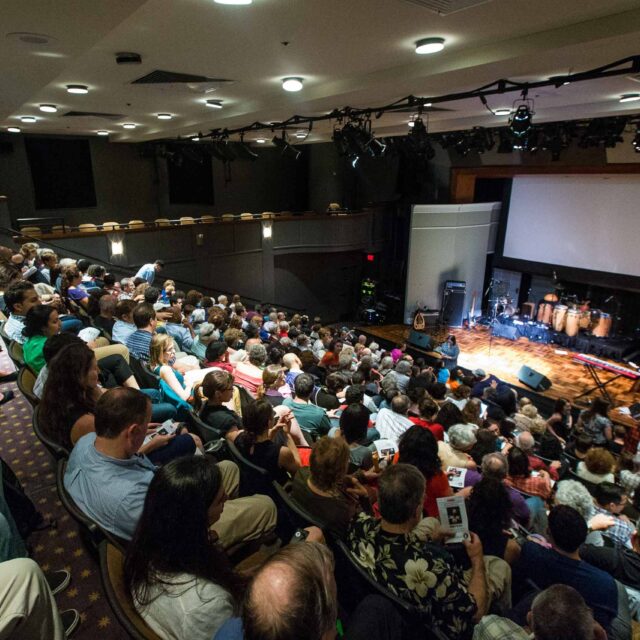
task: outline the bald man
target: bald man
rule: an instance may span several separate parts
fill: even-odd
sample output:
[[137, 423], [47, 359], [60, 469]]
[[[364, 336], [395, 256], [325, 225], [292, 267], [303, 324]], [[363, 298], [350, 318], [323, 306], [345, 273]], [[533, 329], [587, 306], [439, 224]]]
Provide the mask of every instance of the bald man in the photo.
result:
[[535, 455], [534, 451], [535, 445], [535, 440], [532, 434], [525, 430], [516, 437], [516, 445], [527, 455], [531, 470], [535, 471], [544, 470], [548, 472], [554, 481], [559, 481], [558, 469], [562, 466], [560, 461], [554, 461], [549, 465]]

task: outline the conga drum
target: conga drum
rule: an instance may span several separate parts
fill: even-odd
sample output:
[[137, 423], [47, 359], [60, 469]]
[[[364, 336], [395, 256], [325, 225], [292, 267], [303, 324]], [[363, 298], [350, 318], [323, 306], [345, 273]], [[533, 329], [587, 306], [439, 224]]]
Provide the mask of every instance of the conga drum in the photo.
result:
[[554, 309], [553, 308], [552, 321], [553, 329], [558, 332], [563, 331], [565, 324], [568, 308], [566, 305], [556, 305]]
[[579, 328], [581, 329], [588, 330], [591, 325], [591, 311], [587, 310], [582, 310], [579, 320]]
[[566, 318], [566, 323], [565, 332], [567, 336], [572, 337], [578, 334], [582, 312], [576, 309], [572, 309], [567, 312]]
[[538, 322], [546, 324], [551, 324], [553, 315], [553, 304], [546, 302], [542, 302], [539, 304], [537, 318]]
[[611, 327], [612, 322], [612, 318], [610, 314], [606, 313], [600, 312], [597, 322], [593, 328], [591, 333], [596, 337], [605, 338], [609, 335]]

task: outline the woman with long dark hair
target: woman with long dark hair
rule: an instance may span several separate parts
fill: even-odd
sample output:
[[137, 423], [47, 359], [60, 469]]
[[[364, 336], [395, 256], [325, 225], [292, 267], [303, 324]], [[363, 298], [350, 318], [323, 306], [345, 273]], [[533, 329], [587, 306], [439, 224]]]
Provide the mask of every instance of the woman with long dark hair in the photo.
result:
[[601, 398], [595, 398], [592, 402], [591, 407], [583, 411], [580, 415], [576, 426], [578, 431], [582, 431], [592, 438], [594, 445], [605, 445], [613, 440], [613, 430], [612, 423], [608, 417], [608, 413], [610, 406], [608, 402]]
[[186, 456], [170, 462], [156, 472], [148, 488], [143, 511], [126, 554], [124, 565], [124, 582], [133, 599], [135, 608], [155, 633], [165, 640], [188, 638], [192, 640], [210, 640], [226, 620], [233, 616], [241, 596], [243, 583], [233, 571], [226, 555], [216, 542], [215, 533], [210, 529], [219, 519], [227, 499], [219, 467], [207, 456]]
[[426, 487], [424, 503], [424, 510], [428, 516], [438, 517], [437, 498], [453, 495], [447, 477], [442, 470], [442, 465], [438, 453], [438, 442], [430, 431], [418, 425], [414, 425], [402, 434], [398, 443], [398, 453], [396, 463], [410, 464], [418, 468], [425, 478], [426, 482]]
[[251, 403], [244, 410], [242, 419], [243, 423], [243, 430], [239, 432], [234, 441], [239, 450], [248, 460], [267, 471], [271, 479], [283, 484], [289, 479], [289, 474], [294, 477], [301, 464], [299, 453], [290, 432], [292, 414], [290, 412], [277, 419], [272, 405], [264, 398]]
[[37, 304], [29, 309], [25, 317], [23, 332], [26, 341], [23, 346], [23, 356], [26, 363], [37, 375], [45, 364], [43, 352], [44, 345], [48, 338], [60, 332], [61, 324], [57, 310], [53, 307], [47, 305]]
[[89, 304], [89, 299], [87, 291], [80, 286], [82, 281], [82, 276], [77, 267], [73, 266], [63, 270], [61, 279], [60, 292], [63, 300], [72, 302], [79, 305], [86, 310]]

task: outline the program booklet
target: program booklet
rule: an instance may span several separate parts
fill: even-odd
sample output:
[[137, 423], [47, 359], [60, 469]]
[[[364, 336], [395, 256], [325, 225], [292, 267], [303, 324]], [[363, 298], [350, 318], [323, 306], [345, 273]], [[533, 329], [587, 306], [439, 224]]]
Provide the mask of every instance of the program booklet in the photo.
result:
[[448, 466], [446, 472], [448, 480], [449, 486], [453, 489], [460, 489], [464, 488], [464, 483], [467, 471], [465, 468], [463, 468], [452, 466]]
[[177, 430], [180, 425], [180, 422], [175, 422], [171, 419], [168, 419], [159, 426], [155, 432], [146, 436], [143, 442], [143, 446], [149, 442], [157, 435], [166, 435], [173, 434]]
[[446, 540], [446, 544], [462, 543], [465, 540], [469, 539], [469, 532], [467, 512], [464, 497], [455, 495], [450, 497], [437, 498], [437, 503], [439, 512], [440, 522], [443, 528], [449, 530], [453, 533], [452, 537]]

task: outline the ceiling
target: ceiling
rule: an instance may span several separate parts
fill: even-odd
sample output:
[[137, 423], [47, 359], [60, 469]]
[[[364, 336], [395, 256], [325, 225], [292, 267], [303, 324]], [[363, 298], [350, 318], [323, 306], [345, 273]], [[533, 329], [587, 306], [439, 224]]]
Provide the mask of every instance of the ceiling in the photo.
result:
[[[442, 17], [409, 0], [254, 0], [251, 6], [222, 6], [210, 0], [113, 0], [88, 3], [84, 0], [2, 0], [0, 42], [0, 131], [18, 125], [24, 133], [93, 134], [99, 129], [109, 130], [111, 141], [141, 141], [194, 134], [199, 131], [283, 120], [292, 115], [319, 115], [347, 105], [359, 108], [381, 106], [411, 94], [428, 97], [470, 90], [501, 78], [529, 81], [590, 69], [640, 52], [640, 0], [494, 0]], [[534, 91], [536, 122], [640, 112], [640, 103], [618, 103], [621, 94], [640, 91], [640, 78], [619, 77]], [[429, 130], [440, 131], [505, 124], [507, 118], [492, 116], [477, 99], [438, 104], [443, 110], [430, 114]], [[184, 84], [147, 85], [130, 83], [156, 69], [234, 80], [230, 83], [188, 86]], [[373, 124], [376, 135], [406, 134], [410, 113], [386, 114]], [[429, 36], [445, 37], [447, 45], [443, 52], [422, 57], [414, 53], [414, 41]], [[28, 44], [8, 34], [17, 32], [44, 33], [52, 39], [46, 44]], [[282, 91], [281, 78], [300, 75], [305, 81], [303, 91], [293, 94]], [[332, 123], [317, 123], [307, 140], [312, 142], [330, 139]], [[116, 65], [115, 53], [123, 51], [140, 53], [142, 64]], [[488, 98], [491, 108], [510, 107], [517, 93]], [[68, 111], [111, 113], [122, 117], [64, 117]], [[88, 84], [88, 95], [69, 95], [64, 87], [71, 83]], [[56, 103], [59, 112], [47, 115], [37, 109], [40, 103]], [[223, 100], [222, 111], [205, 107], [206, 98]], [[22, 124], [19, 116], [36, 115], [37, 123]], [[159, 121], [156, 113], [173, 113], [173, 120]], [[136, 123], [136, 130], [122, 129], [124, 122]]]

